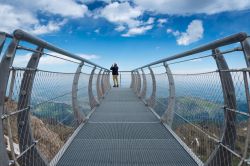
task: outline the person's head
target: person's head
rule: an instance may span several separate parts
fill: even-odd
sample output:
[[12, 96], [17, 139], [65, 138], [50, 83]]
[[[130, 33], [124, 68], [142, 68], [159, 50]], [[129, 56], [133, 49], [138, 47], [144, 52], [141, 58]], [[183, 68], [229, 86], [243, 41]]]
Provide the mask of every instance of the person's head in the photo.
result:
[[115, 64], [114, 62], [114, 66], [117, 66], [116, 62]]

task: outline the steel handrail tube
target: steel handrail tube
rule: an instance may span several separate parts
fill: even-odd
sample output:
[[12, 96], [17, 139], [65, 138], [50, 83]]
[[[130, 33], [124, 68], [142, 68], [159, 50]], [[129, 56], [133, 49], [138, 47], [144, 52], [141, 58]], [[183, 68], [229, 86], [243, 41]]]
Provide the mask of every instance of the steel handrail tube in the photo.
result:
[[5, 32], [0, 32], [0, 35], [4, 35], [9, 38], [13, 38], [13, 36], [12, 35]]
[[62, 54], [66, 56], [80, 61], [83, 62], [87, 63], [100, 68], [103, 69], [107, 69], [94, 63], [88, 60], [81, 57], [68, 52], [49, 43], [34, 36], [22, 30], [18, 29], [14, 31], [13, 35], [16, 39], [28, 42], [44, 48], [44, 49], [48, 49], [48, 50], [56, 52], [60, 54]]
[[235, 34], [215, 41], [204, 45], [188, 51], [178, 54], [175, 55], [170, 57], [164, 58], [154, 62], [148, 64], [138, 68], [137, 68], [133, 70], [137, 70], [141, 68], [145, 68], [146, 67], [155, 65], [160, 63], [169, 61], [181, 58], [192, 55], [198, 53], [211, 50], [214, 49], [227, 45], [232, 44], [237, 42], [241, 42], [245, 40], [247, 37], [247, 33], [243, 32], [242, 32]]
[[[0, 67], [0, 81], [1, 79], [0, 88], [0, 113], [1, 117], [4, 113], [5, 111], [5, 103], [6, 91], [8, 83], [10, 73], [9, 70], [12, 65], [14, 57], [15, 57], [16, 49], [19, 42], [18, 40], [14, 39], [13, 39], [6, 50], [6, 51], [1, 60]], [[0, 122], [0, 154], [1, 152], [0, 159], [0, 164], [4, 166], [5, 166], [9, 165], [8, 156], [5, 145], [4, 139], [3, 122]]]

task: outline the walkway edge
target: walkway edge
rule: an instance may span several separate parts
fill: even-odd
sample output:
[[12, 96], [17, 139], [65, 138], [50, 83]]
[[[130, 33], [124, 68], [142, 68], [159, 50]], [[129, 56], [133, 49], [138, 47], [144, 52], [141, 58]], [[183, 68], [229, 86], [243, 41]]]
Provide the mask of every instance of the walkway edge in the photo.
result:
[[[187, 152], [199, 166], [204, 166], [204, 164], [188, 146], [183, 142], [179, 136], [175, 134], [175, 133], [166, 123], [162, 123], [165, 128], [171, 133], [174, 138], [178, 141], [185, 151], [187, 151]], [[160, 116], [155, 112], [153, 108], [149, 107], [148, 107], [151, 112], [160, 120]]]
[[96, 110], [96, 107], [94, 107], [91, 111], [86, 117], [86, 121], [87, 120], [85, 123], [83, 123], [80, 125], [78, 127], [73, 133], [70, 137], [66, 142], [64, 145], [56, 155], [51, 161], [49, 164], [49, 166], [56, 166], [56, 165], [63, 155], [64, 153], [72, 142], [73, 141], [75, 137], [82, 128], [88, 121], [88, 120], [94, 111]]

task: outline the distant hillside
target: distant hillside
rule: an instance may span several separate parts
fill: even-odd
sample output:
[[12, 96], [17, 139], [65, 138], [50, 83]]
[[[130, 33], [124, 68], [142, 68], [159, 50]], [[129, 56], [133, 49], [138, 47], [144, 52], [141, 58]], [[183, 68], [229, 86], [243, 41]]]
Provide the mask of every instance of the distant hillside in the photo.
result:
[[[208, 134], [218, 139], [220, 139], [223, 133], [224, 123], [224, 111], [221, 104], [199, 98], [191, 97], [177, 97], [176, 100], [175, 111], [179, 114], [184, 118], [198, 127]], [[202, 161], [206, 161], [217, 144], [211, 139], [203, 133], [193, 126], [188, 123], [176, 114], [175, 113], [172, 128], [175, 132], [197, 155]], [[236, 129], [237, 135], [235, 149], [239, 154], [243, 154], [245, 143], [247, 132], [247, 117], [243, 115], [236, 114]], [[168, 102], [167, 98], [159, 98], [154, 108], [160, 116], [164, 113], [167, 107]], [[243, 112], [247, 112], [246, 102], [241, 100], [242, 101], [237, 101], [237, 109]], [[248, 150], [250, 156], [250, 146]]]
[[63, 103], [47, 102], [37, 106], [33, 109], [32, 114], [40, 118], [40, 119], [49, 120], [49, 121], [58, 123], [59, 122], [66, 125], [70, 125], [74, 119], [72, 108], [70, 105]]
[[[33, 134], [33, 137], [37, 140], [39, 140], [37, 147], [48, 160], [51, 160], [63, 145], [66, 139], [65, 135], [69, 136], [70, 133], [72, 133], [72, 128], [64, 127], [56, 125], [49, 125], [45, 123], [40, 119], [35, 116], [31, 115], [30, 117], [31, 121], [31, 125]], [[11, 117], [10, 118], [10, 127], [12, 131], [13, 140], [16, 145], [20, 144], [18, 143], [17, 120], [17, 116], [13, 116]], [[8, 112], [11, 112], [16, 110], [17, 106], [16, 102], [12, 101], [6, 101], [5, 107]], [[6, 137], [6, 142], [8, 137], [8, 135], [6, 121], [4, 127], [4, 133]], [[8, 157], [12, 158], [11, 156]], [[67, 134], [64, 133], [66, 132]]]

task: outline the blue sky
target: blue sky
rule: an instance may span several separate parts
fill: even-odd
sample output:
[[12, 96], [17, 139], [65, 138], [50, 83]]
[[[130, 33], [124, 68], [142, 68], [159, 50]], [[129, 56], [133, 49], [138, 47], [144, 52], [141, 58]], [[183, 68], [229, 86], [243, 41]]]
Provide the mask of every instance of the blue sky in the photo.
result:
[[[130, 1], [124, 0], [118, 1], [104, 0], [100, 1], [90, 0], [40, 0], [35, 3], [31, 0], [0, 0], [0, 13], [1, 23], [0, 30], [11, 33], [15, 29], [19, 28], [29, 32], [57, 46], [88, 59], [105, 67], [109, 67], [113, 62], [117, 62], [121, 70], [129, 70], [162, 58], [179, 53], [214, 40], [220, 38], [242, 31], [250, 34], [250, 0], [204, 0], [200, 1], [194, 0], [138, 0]], [[205, 66], [199, 62], [197, 68], [209, 68], [209, 62]], [[26, 55], [20, 55], [21, 59], [25, 59]], [[236, 57], [230, 59], [235, 62]], [[48, 66], [52, 63], [46, 63]], [[235, 63], [236, 67], [239, 63]]]

